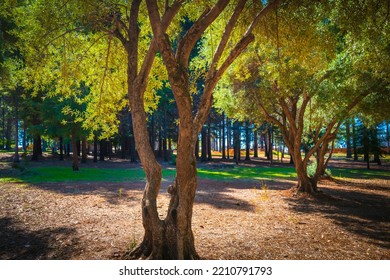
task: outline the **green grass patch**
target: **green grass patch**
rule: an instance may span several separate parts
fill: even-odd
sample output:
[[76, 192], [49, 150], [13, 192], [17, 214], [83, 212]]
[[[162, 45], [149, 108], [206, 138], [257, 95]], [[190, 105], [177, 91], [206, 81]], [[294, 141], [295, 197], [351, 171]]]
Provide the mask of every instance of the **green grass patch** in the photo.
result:
[[[145, 174], [143, 168], [82, 168], [75, 173], [70, 167], [47, 167], [38, 167], [30, 168], [23, 172], [14, 173], [0, 179], [0, 182], [25, 182], [35, 184], [41, 183], [72, 182], [114, 182], [137, 181], [145, 181]], [[225, 180], [244, 179], [251, 180], [284, 178], [289, 179], [291, 178], [296, 179], [296, 174], [294, 168], [287, 167], [283, 168], [277, 167], [257, 167], [253, 168], [247, 167], [236, 167], [232, 168], [210, 169], [198, 168], [198, 175], [200, 178], [216, 180]], [[176, 171], [174, 168], [163, 169], [163, 178], [169, 180], [175, 177]]]
[[21, 179], [17, 177], [9, 177], [11, 176], [7, 177], [0, 178], [0, 183], [22, 183], [25, 182]]
[[[38, 167], [28, 168], [24, 171], [15, 171], [3, 173], [0, 179], [0, 182], [23, 182], [35, 184], [41, 183], [72, 182], [114, 182], [141, 181], [145, 181], [145, 174], [143, 168], [81, 168], [80, 171], [75, 172], [69, 167], [54, 167]], [[259, 180], [296, 179], [296, 173], [294, 167], [246, 167], [236, 166], [231, 168], [198, 168], [198, 174], [199, 178], [223, 181], [232, 180]], [[372, 179], [390, 179], [389, 171], [382, 170], [348, 169], [334, 168], [331, 171], [333, 177]], [[163, 170], [163, 176], [164, 180], [172, 180], [176, 174], [175, 168], [168, 168]]]
[[142, 181], [145, 177], [145, 172], [140, 168], [111, 168], [107, 169], [89, 168], [81, 168], [79, 171], [75, 172], [69, 167], [36, 167], [34, 168], [30, 168], [23, 172], [20, 172], [18, 175], [14, 174], [0, 179], [0, 182], [25, 182], [35, 184], [42, 183], [71, 182], [121, 182], [133, 180]]
[[[68, 167], [35, 167], [37, 168], [32, 168], [22, 174], [19, 178], [23, 181], [31, 183], [56, 182], [114, 182], [137, 181], [145, 181], [145, 171], [141, 168], [82, 168], [78, 171], [74, 171]], [[174, 176], [176, 170], [168, 170], [168, 169], [163, 172], [165, 176]]]
[[294, 167], [236, 167], [228, 169], [210, 169], [198, 168], [198, 174], [200, 178], [219, 180], [246, 179], [248, 180], [271, 179], [296, 179], [296, 173]]
[[107, 169], [87, 168], [82, 168], [78, 171], [73, 171], [72, 168], [66, 167], [38, 167], [30, 169], [26, 172], [21, 175], [21, 179], [27, 182], [31, 183], [54, 182], [73, 182], [80, 181], [97, 182], [101, 181], [120, 182], [130, 180], [142, 180], [144, 177], [144, 173], [142, 169], [123, 169], [111, 168]]
[[333, 177], [349, 178], [360, 179], [386, 179], [390, 180], [390, 172], [386, 170], [382, 170], [362, 169], [357, 169], [337, 168], [331, 168], [331, 172]]

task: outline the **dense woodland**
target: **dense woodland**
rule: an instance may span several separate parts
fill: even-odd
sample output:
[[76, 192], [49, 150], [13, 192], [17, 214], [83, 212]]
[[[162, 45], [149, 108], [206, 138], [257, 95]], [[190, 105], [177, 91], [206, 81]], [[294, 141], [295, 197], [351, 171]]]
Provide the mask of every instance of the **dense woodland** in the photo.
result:
[[[61, 159], [72, 156], [75, 173], [88, 161], [102, 161], [117, 157], [141, 163], [146, 173], [146, 184], [142, 204], [145, 235], [143, 241], [130, 254], [131, 258], [163, 258], [198, 259], [191, 228], [192, 210], [197, 183], [197, 162], [207, 162], [215, 158], [233, 161], [237, 164], [263, 155], [271, 162], [289, 161], [297, 169], [297, 191], [314, 194], [318, 191], [317, 184], [324, 174], [335, 148], [353, 160], [380, 165], [384, 155], [389, 154], [390, 138], [390, 3], [384, 0], [348, 1], [251, 1], [241, 0], [196, 1], [86, 0], [50, 1], [7, 0], [0, 3], [0, 149], [13, 152], [16, 166], [21, 159], [40, 161], [45, 151]], [[176, 163], [177, 175], [170, 189], [171, 199], [167, 216], [163, 219], [159, 218], [156, 202], [162, 179], [161, 166], [162, 161]], [[315, 162], [315, 169], [309, 172], [307, 167]]]

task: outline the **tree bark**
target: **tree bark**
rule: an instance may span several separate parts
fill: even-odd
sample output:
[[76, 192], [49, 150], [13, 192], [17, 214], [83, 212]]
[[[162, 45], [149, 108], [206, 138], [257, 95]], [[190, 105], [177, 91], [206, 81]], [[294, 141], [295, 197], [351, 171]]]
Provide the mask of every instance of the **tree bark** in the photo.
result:
[[254, 143], [253, 147], [254, 151], [254, 158], [258, 158], [258, 131], [257, 127], [255, 127], [254, 134]]
[[307, 171], [307, 166], [303, 160], [301, 155], [300, 148], [290, 147], [292, 148], [289, 147], [294, 163], [297, 174], [297, 178], [298, 180], [296, 188], [298, 192], [299, 191], [307, 193], [312, 193], [315, 191], [310, 177], [308, 176]]
[[42, 154], [42, 148], [41, 137], [37, 132], [34, 136], [33, 141], [33, 154], [31, 160], [34, 161], [38, 161], [39, 158]]
[[106, 150], [106, 142], [103, 138], [101, 141], [100, 139], [100, 143], [99, 147], [100, 145], [99, 149], [100, 147], [99, 159], [100, 161], [104, 161], [105, 160]]
[[[134, 133], [134, 137], [140, 159], [146, 175], [146, 184], [142, 201], [142, 217], [145, 234], [143, 240], [129, 255], [130, 258], [151, 259], [160, 259], [193, 258], [197, 255], [189, 251], [193, 246], [193, 236], [187, 232], [182, 224], [183, 216], [189, 213], [183, 213], [185, 199], [181, 195], [181, 189], [185, 188], [186, 182], [179, 179], [182, 174], [179, 167], [177, 171], [178, 176], [170, 190], [172, 198], [166, 219], [161, 221], [157, 209], [157, 197], [159, 192], [162, 176], [162, 172], [161, 167], [156, 160], [153, 149], [150, 145], [146, 114], [144, 108], [144, 94], [146, 87], [146, 81], [152, 65], [157, 48], [157, 44], [155, 39], [153, 39], [139, 71], [138, 70], [138, 37], [139, 33], [138, 16], [141, 0], [135, 0], [131, 2], [130, 16], [125, 38], [119, 31], [115, 34], [122, 42], [128, 54], [128, 94], [131, 108], [132, 122]], [[165, 30], [181, 6], [182, 1], [175, 1], [169, 8], [167, 5], [164, 15], [159, 23], [159, 27]], [[190, 164], [188, 158], [183, 161], [182, 155], [178, 155], [178, 160], [180, 164], [186, 165]], [[181, 119], [180, 124], [179, 143], [182, 143], [183, 139], [180, 135], [184, 130], [184, 123]], [[190, 153], [194, 159], [194, 145], [185, 147], [191, 149]], [[190, 240], [191, 244], [188, 247], [186, 240]], [[188, 176], [193, 175], [189, 171]]]
[[[165, 33], [164, 17], [160, 18], [157, 1], [146, 1], [154, 36], [168, 73], [169, 80], [177, 105], [179, 117], [179, 132], [177, 154], [177, 173], [174, 183], [169, 189], [171, 198], [167, 216], [164, 220], [160, 220], [157, 212], [156, 201], [161, 181], [161, 168], [156, 161], [149, 145], [145, 145], [147, 137], [146, 118], [143, 103], [143, 91], [145, 85], [137, 78], [137, 42], [138, 34], [137, 17], [130, 21], [128, 56], [129, 97], [134, 121], [134, 132], [142, 163], [145, 170], [147, 183], [144, 194], [143, 205], [143, 222], [145, 231], [144, 240], [130, 255], [137, 258], [149, 258], [200, 259], [195, 249], [192, 227], [192, 212], [197, 182], [196, 160], [194, 152], [196, 141], [212, 105], [212, 92], [222, 74], [240, 53], [255, 38], [251, 33], [253, 25], [228, 56], [217, 70], [221, 56], [240, 13], [245, 5], [246, 1], [240, 0], [227, 26], [207, 74], [204, 90], [198, 110], [194, 118], [189, 82], [188, 63], [190, 54], [196, 43], [207, 28], [225, 8], [229, 0], [220, 0], [210, 8], [206, 10], [177, 43], [176, 54], [174, 54], [169, 37]], [[131, 6], [131, 15], [134, 15], [133, 10], [138, 10], [140, 1], [134, 0]], [[176, 1], [173, 5], [178, 2], [181, 6], [182, 1]]]

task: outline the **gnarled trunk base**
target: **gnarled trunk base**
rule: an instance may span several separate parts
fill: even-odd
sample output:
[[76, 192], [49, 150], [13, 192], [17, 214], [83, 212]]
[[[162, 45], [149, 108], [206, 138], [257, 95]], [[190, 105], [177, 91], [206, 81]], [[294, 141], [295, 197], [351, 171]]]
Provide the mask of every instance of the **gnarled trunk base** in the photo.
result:
[[307, 177], [305, 178], [299, 179], [297, 184], [296, 187], [296, 191], [305, 193], [312, 194], [319, 192], [318, 187], [318, 180], [310, 178], [311, 177]]
[[[195, 260], [200, 258], [196, 251], [194, 243], [194, 238], [191, 226], [192, 218], [192, 207], [182, 207], [179, 202], [179, 195], [177, 191], [177, 180], [176, 183], [168, 188], [171, 198], [166, 218], [163, 220], [159, 219], [157, 209], [154, 203], [145, 203], [145, 196], [143, 202], [143, 224], [145, 231], [143, 240], [139, 245], [125, 256], [129, 259], [162, 259], [167, 260], [180, 259]], [[193, 197], [188, 198], [193, 202]]]
[[[195, 249], [194, 244], [194, 240], [191, 232], [190, 234], [191, 238], [188, 238], [186, 243], [183, 244], [183, 248], [179, 248], [175, 239], [176, 235], [171, 235], [173, 228], [167, 231], [167, 225], [165, 222], [164, 225], [160, 232], [156, 232], [156, 235], [162, 236], [163, 242], [157, 246], [153, 243], [153, 235], [148, 236], [145, 234], [143, 241], [135, 248], [131, 252], [127, 253], [125, 257], [128, 259], [132, 259], [165, 260], [171, 260], [178, 259], [178, 251], [183, 249], [183, 259], [188, 260], [196, 260], [200, 259], [200, 258]], [[169, 232], [171, 234], [166, 234]]]

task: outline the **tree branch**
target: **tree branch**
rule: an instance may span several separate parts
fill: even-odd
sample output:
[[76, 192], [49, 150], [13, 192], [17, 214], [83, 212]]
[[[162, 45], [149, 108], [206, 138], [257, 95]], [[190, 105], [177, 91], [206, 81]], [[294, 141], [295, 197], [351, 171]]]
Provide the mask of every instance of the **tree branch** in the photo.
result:
[[176, 54], [177, 59], [180, 64], [187, 68], [190, 54], [193, 48], [204, 32], [211, 24], [220, 14], [225, 8], [229, 2], [229, 0], [219, 0], [211, 9], [207, 9], [191, 27], [186, 33], [183, 38], [179, 41]]
[[131, 6], [130, 11], [129, 26], [127, 31], [128, 35], [128, 42], [126, 42], [125, 47], [128, 54], [128, 72], [129, 78], [134, 79], [136, 77], [138, 70], [137, 71], [138, 65], [138, 40], [139, 32], [138, 21], [140, 5], [143, 0], [133, 0]]
[[239, 16], [241, 13], [246, 1], [240, 1], [237, 5], [223, 35], [217, 50], [213, 58], [211, 67], [207, 74], [204, 91], [201, 100], [198, 111], [194, 120], [195, 130], [199, 133], [212, 105], [212, 95], [214, 88], [226, 70], [234, 61], [247, 47], [255, 38], [252, 32], [260, 18], [268, 13], [271, 9], [279, 1], [275, 1], [269, 4], [258, 13], [239, 42], [237, 43], [219, 69], [215, 69], [225, 48], [234, 26], [237, 21]]
[[209, 72], [207, 73], [213, 73], [216, 69], [218, 63], [225, 49], [235, 25], [236, 24], [241, 13], [244, 7], [247, 0], [240, 0], [235, 9], [224, 31], [220, 42], [214, 55], [211, 63]]
[[[174, 53], [170, 43], [169, 37], [165, 34], [165, 30], [162, 28], [162, 24], [159, 13], [158, 9], [157, 0], [148, 0], [146, 2], [148, 10], [150, 20], [154, 36], [159, 49], [170, 77], [174, 77], [179, 78], [176, 74], [178, 71], [179, 67], [176, 62]], [[175, 87], [175, 82], [170, 80], [172, 87]]]
[[[149, 48], [144, 58], [138, 75], [137, 80], [143, 88], [142, 92], [144, 92], [146, 87], [147, 77], [148, 77], [152, 67], [158, 47], [157, 41], [155, 36], [154, 36], [149, 46]], [[184, 0], [176, 1], [169, 7], [165, 7], [165, 12], [161, 20], [161, 26], [164, 33], [168, 27], [179, 10]]]

